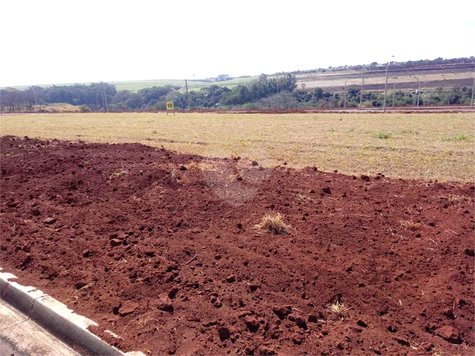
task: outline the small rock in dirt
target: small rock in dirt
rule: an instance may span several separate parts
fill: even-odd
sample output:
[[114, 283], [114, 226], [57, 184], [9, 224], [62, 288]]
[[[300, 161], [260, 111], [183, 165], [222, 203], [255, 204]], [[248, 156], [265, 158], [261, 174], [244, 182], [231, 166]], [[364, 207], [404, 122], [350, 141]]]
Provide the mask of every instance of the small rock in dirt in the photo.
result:
[[305, 339], [305, 336], [301, 334], [297, 333], [295, 333], [291, 335], [291, 338], [294, 343], [299, 345], [303, 343]]
[[223, 341], [230, 338], [231, 334], [230, 330], [228, 328], [224, 327], [220, 327], [218, 330], [219, 336], [221, 341]]
[[441, 337], [445, 340], [451, 343], [458, 344], [462, 342], [459, 331], [455, 328], [451, 326], [444, 326], [440, 328], [439, 328], [435, 331], [436, 335]]
[[168, 296], [170, 299], [174, 299], [176, 296], [176, 295], [179, 291], [179, 289], [177, 288], [173, 288], [173, 289], [169, 291]]
[[444, 310], [443, 315], [444, 315], [450, 319], [455, 319], [455, 316], [452, 309], [449, 308]]
[[173, 312], [174, 309], [172, 304], [169, 298], [167, 297], [161, 297], [158, 302], [157, 304], [157, 308], [161, 310], [169, 312]]
[[223, 307], [222, 306], [222, 302], [218, 300], [216, 300], [213, 302], [213, 306], [217, 308]]
[[202, 325], [206, 327], [212, 326], [217, 324], [218, 323], [217, 320], [213, 319], [214, 320], [209, 320], [202, 322]]
[[48, 224], [54, 224], [57, 220], [57, 218], [50, 217], [46, 218], [44, 221], [43, 219], [43, 223], [50, 225]]
[[331, 194], [331, 189], [328, 187], [324, 188], [323, 187], [322, 191], [327, 194]]
[[253, 162], [252, 160], [252, 164], [251, 162], [252, 166], [258, 166], [258, 162], [254, 160]]
[[77, 290], [78, 290], [82, 288], [88, 284], [84, 282], [78, 282], [74, 285], [76, 289]]
[[360, 320], [358, 320], [357, 323], [359, 326], [366, 328], [367, 326], [367, 325], [364, 321]]
[[26, 253], [25, 257], [22, 262], [20, 266], [20, 267], [25, 268], [33, 259], [33, 257], [28, 253]]
[[316, 315], [311, 314], [311, 315], [308, 316], [308, 322], [317, 323], [318, 321], [318, 319]]
[[82, 251], [84, 252], [82, 253], [84, 258], [88, 258], [89, 257], [93, 254], [92, 253], [91, 251], [86, 249], [87, 250]]
[[259, 349], [259, 354], [262, 355], [275, 355], [277, 354], [275, 350], [267, 346], [261, 346]]
[[420, 344], [420, 347], [427, 351], [431, 351], [434, 347], [434, 344], [427, 342]]
[[280, 305], [278, 306], [274, 306], [273, 308], [273, 312], [281, 319], [285, 318], [288, 315], [292, 312], [291, 306], [284, 306]]
[[126, 316], [133, 313], [138, 308], [139, 304], [133, 301], [128, 300], [126, 301], [125, 301], [119, 309], [119, 315], [122, 317]]
[[252, 332], [257, 332], [257, 329], [258, 331], [260, 325], [258, 321], [255, 317], [251, 316], [246, 316], [244, 320], [248, 329]]
[[122, 244], [122, 240], [115, 238], [113, 239], [111, 239], [110, 242], [111, 246], [117, 246]]
[[180, 168], [180, 171], [185, 171], [188, 169], [186, 167], [182, 165]]
[[243, 226], [242, 223], [238, 223], [237, 226], [239, 229], [242, 229]]
[[387, 330], [390, 332], [394, 333], [398, 331], [398, 327], [396, 326], [391, 325], [387, 327]]
[[315, 192], [316, 191], [312, 189], [309, 191], [310, 194], [314, 194]]
[[297, 325], [298, 326], [304, 329], [307, 329], [307, 323], [305, 319], [303, 317], [299, 316], [295, 318], [295, 321]]
[[346, 349], [345, 348], [345, 344], [340, 342], [341, 343], [339, 343], [336, 345], [337, 349], [342, 350]]
[[229, 283], [231, 283], [235, 281], [236, 281], [236, 276], [233, 274], [229, 275], [227, 278], [226, 276], [226, 281]]
[[400, 344], [407, 347], [410, 347], [410, 343], [405, 339], [401, 338], [395, 338], [396, 341]]
[[[245, 355], [255, 355], [256, 347], [257, 346], [252, 345], [250, 346], [245, 347], [244, 352]], [[238, 354], [237, 352], [236, 354]]]
[[365, 175], [361, 175], [361, 179], [368, 182], [369, 180], [370, 182], [370, 180], [369, 176]]
[[219, 254], [216, 254], [214, 258], [217, 260], [219, 260], [223, 257]]
[[256, 283], [252, 283], [248, 285], [250, 286], [249, 287], [251, 292], [255, 292], [257, 289], [261, 288], [261, 285]]
[[470, 249], [468, 248], [464, 250], [464, 253], [469, 256], [473, 256], [471, 257], [475, 256], [475, 252], [474, 249]]
[[33, 216], [37, 216], [41, 215], [41, 214], [40, 210], [36, 209], [34, 209], [31, 211]]

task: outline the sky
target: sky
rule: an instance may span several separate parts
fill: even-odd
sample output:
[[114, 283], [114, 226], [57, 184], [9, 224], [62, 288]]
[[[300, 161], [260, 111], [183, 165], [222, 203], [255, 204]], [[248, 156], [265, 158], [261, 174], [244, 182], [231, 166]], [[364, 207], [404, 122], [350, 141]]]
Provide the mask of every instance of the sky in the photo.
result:
[[42, 84], [81, 83], [107, 81], [168, 79], [197, 79], [226, 74], [233, 76], [267, 74], [332, 66], [424, 59], [466, 57], [475, 56], [475, 1], [317, 1], [266, 1], [262, 0], [216, 1], [201, 0], [159, 1], [138, 0], [130, 1], [86, 0], [80, 1], [28, 0], [0, 1], [0, 87]]

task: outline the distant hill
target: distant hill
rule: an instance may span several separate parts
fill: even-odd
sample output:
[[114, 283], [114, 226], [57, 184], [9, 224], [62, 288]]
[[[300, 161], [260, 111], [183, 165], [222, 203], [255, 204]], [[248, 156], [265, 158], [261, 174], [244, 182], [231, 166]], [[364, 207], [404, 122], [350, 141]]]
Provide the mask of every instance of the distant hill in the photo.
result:
[[[421, 82], [421, 88], [437, 88], [472, 87], [475, 71], [475, 57], [464, 58], [424, 60], [392, 63], [389, 67], [388, 84], [399, 89], [416, 89]], [[350, 87], [360, 87], [364, 75], [365, 90], [379, 91], [384, 89], [386, 64], [379, 64], [374, 62], [370, 64], [335, 67], [289, 72], [296, 76], [298, 89], [303, 87], [307, 90], [318, 88], [331, 92], [338, 92], [343, 90], [345, 86]], [[184, 80], [171, 80], [155, 79], [149, 80], [112, 81], [108, 83], [114, 84], [117, 90], [129, 90], [133, 92], [146, 88], [169, 85], [181, 87], [183, 91], [185, 86]], [[213, 85], [232, 88], [240, 84], [245, 84], [255, 80], [258, 76], [247, 76], [224, 81], [210, 81], [206, 79], [188, 79], [189, 90], [196, 90]], [[286, 71], [269, 75], [270, 78], [288, 74]], [[30, 86], [19, 86], [15, 89], [25, 89]], [[38, 86], [50, 88], [53, 84]], [[74, 85], [70, 84], [55, 84], [58, 85]]]
[[[416, 89], [420, 82], [422, 88], [434, 88], [441, 87], [445, 88], [462, 87], [472, 87], [475, 72], [473, 63], [464, 63], [462, 64], [436, 65], [405, 68], [399, 68], [395, 66], [389, 66], [388, 79], [388, 84], [392, 88], [395, 84], [397, 89]], [[358, 70], [336, 71], [305, 73], [296, 74], [298, 86], [304, 84], [306, 91], [316, 87], [332, 92], [342, 91], [345, 86], [345, 82], [347, 87], [360, 87], [364, 75], [364, 86], [365, 90], [374, 90], [376, 91], [384, 89], [386, 72], [385, 69], [366, 70], [362, 69]]]

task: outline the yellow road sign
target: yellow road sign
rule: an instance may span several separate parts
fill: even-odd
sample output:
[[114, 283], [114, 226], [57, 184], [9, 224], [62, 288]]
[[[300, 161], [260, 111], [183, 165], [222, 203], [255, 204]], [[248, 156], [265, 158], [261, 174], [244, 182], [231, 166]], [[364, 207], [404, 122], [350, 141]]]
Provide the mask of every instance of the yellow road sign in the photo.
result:
[[166, 102], [166, 106], [167, 110], [173, 110], [174, 108], [174, 103], [172, 102]]

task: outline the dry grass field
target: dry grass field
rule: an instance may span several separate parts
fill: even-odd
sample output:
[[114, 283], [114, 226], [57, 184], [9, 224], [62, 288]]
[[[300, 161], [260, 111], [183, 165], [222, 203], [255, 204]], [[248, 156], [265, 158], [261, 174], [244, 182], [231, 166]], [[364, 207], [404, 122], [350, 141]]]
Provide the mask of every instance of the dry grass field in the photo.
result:
[[107, 142], [112, 143], [137, 142], [152, 146], [164, 147], [186, 153], [194, 153], [209, 157], [228, 157], [232, 155], [257, 160], [264, 165], [277, 165], [286, 162], [293, 167], [314, 166], [321, 170], [330, 171], [336, 170], [348, 174], [372, 174], [381, 173], [391, 177], [436, 179], [442, 181], [474, 181], [474, 155], [475, 113], [443, 114], [355, 114], [325, 113], [309, 114], [243, 114], [179, 113], [168, 116], [164, 113], [113, 113], [61, 114], [46, 114], [5, 115], [0, 118], [0, 134], [66, 140], [80, 140], [88, 142]]

